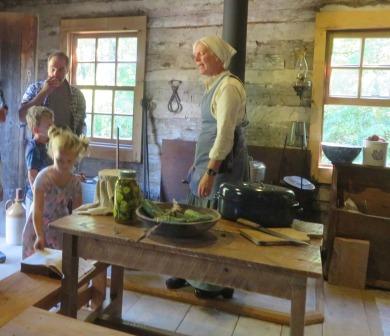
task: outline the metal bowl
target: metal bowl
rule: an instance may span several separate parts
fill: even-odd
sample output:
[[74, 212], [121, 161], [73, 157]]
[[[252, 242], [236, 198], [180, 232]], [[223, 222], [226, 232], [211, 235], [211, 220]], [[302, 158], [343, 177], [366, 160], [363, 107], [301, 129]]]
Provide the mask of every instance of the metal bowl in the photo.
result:
[[344, 163], [352, 163], [361, 151], [362, 147], [360, 146], [348, 145], [344, 145], [332, 143], [322, 142], [322, 149], [325, 155], [333, 164]]
[[[150, 225], [158, 225], [155, 232], [156, 233], [167, 236], [181, 238], [188, 238], [195, 237], [202, 234], [208, 230], [215, 225], [217, 221], [221, 219], [219, 212], [213, 209], [205, 208], [201, 208], [184, 204], [179, 204], [184, 210], [191, 209], [203, 214], [211, 215], [212, 219], [206, 221], [190, 222], [177, 222], [159, 221], [156, 219], [150, 218], [143, 210], [141, 206], [137, 208], [136, 213], [138, 219]], [[166, 209], [170, 209], [173, 204], [171, 203], [159, 203], [159, 206]]]

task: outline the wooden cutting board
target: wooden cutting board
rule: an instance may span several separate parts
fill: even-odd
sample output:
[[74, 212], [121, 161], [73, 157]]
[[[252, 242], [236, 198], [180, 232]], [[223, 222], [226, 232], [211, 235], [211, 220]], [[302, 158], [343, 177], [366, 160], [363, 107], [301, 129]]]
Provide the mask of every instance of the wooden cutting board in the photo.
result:
[[299, 231], [305, 232], [311, 238], [322, 238], [323, 236], [324, 225], [319, 223], [315, 223], [302, 221], [297, 219], [294, 219], [291, 226], [295, 229]]
[[[282, 238], [270, 235], [257, 230], [247, 229], [240, 229], [240, 234], [251, 241], [257, 245], [294, 245], [294, 244]], [[310, 242], [310, 237], [306, 233], [290, 228], [273, 228], [272, 231], [278, 232], [286, 235], [291, 238], [304, 241], [306, 242]]]

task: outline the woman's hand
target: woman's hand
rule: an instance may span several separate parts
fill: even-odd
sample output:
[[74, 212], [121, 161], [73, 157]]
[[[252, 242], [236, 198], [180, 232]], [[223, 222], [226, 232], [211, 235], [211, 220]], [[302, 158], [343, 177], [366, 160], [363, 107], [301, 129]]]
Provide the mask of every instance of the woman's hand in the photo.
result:
[[198, 193], [199, 197], [203, 197], [201, 198], [207, 197], [210, 195], [213, 187], [214, 182], [214, 178], [215, 176], [208, 175], [206, 172], [201, 179], [198, 186]]
[[36, 238], [34, 245], [34, 249], [37, 250], [43, 250], [45, 246], [45, 240], [44, 235], [38, 235]]

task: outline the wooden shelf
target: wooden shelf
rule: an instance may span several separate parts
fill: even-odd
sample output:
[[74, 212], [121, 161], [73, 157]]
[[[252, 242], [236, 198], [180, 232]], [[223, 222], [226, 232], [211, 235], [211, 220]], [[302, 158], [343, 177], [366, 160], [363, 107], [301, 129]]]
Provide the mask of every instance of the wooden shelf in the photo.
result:
[[[367, 285], [390, 289], [390, 269], [389, 265], [390, 259], [390, 169], [388, 168], [359, 165], [335, 165], [333, 171], [330, 203], [329, 220], [326, 232], [324, 245], [327, 258], [325, 265], [325, 274], [328, 273], [330, 261], [332, 255], [334, 238], [339, 237], [366, 240], [370, 242], [370, 247], [367, 271]], [[356, 212], [343, 209], [344, 203], [348, 198], [354, 201], [361, 212]]]

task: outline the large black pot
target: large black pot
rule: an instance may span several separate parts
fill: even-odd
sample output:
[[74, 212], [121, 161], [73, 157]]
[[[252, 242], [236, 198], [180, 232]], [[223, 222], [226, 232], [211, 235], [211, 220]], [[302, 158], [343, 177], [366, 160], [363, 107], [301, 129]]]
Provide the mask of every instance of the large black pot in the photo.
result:
[[221, 214], [223, 218], [234, 221], [238, 218], [244, 218], [258, 223], [266, 227], [287, 227], [291, 225], [300, 204], [295, 199], [295, 195], [292, 190], [278, 186], [260, 183], [242, 183], [238, 184], [222, 183], [217, 194], [218, 200], [218, 210]]

